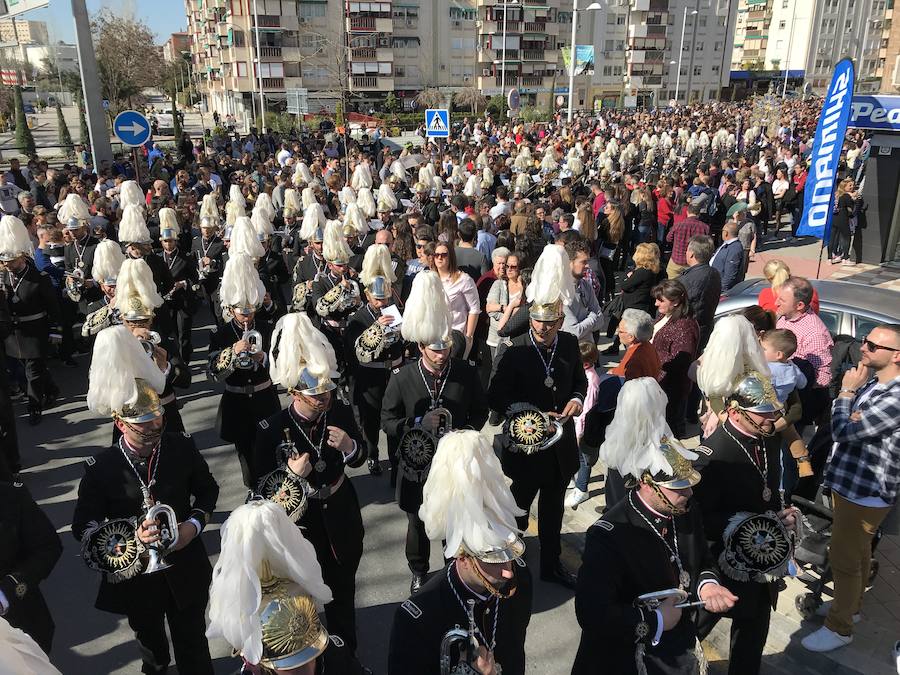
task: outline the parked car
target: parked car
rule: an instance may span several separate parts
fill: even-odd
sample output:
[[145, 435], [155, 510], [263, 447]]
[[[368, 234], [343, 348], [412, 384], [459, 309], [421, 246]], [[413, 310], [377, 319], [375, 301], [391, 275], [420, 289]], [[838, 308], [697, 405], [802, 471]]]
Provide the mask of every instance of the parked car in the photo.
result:
[[[872, 328], [883, 323], [900, 323], [900, 292], [850, 282], [809, 279], [818, 293], [820, 305], [819, 316], [833, 335], [848, 335], [858, 339], [865, 337]], [[764, 278], [753, 278], [741, 282], [728, 291], [721, 300], [716, 311], [716, 318], [736, 313], [748, 306], [755, 305], [760, 291], [769, 285]]]

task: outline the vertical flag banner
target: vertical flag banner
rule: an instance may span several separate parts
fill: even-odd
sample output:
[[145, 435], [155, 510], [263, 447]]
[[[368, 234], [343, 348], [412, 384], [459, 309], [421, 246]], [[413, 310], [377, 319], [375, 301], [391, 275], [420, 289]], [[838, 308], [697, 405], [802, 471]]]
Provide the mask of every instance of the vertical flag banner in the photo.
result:
[[825, 98], [814, 138], [809, 171], [804, 193], [803, 217], [796, 233], [800, 236], [812, 236], [828, 241], [833, 213], [833, 197], [839, 160], [851, 112], [854, 86], [854, 65], [850, 58], [842, 60], [837, 64]]

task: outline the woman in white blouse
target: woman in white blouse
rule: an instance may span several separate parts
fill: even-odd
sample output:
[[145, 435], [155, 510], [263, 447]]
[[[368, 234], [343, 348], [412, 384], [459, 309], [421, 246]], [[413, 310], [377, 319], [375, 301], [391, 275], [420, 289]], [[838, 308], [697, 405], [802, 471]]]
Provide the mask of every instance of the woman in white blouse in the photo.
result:
[[772, 189], [775, 206], [775, 233], [780, 229], [781, 221], [781, 216], [784, 206], [784, 198], [790, 186], [790, 184], [782, 167], [776, 170], [776, 175], [772, 185]]
[[435, 269], [442, 281], [451, 313], [451, 327], [463, 333], [466, 339], [466, 357], [470, 350], [480, 311], [480, 299], [473, 279], [467, 274], [458, 269], [454, 248], [443, 242], [438, 242], [435, 248], [434, 259]]
[[490, 315], [489, 333], [486, 342], [491, 350], [492, 359], [496, 357], [496, 352], [501, 340], [497, 333], [508, 321], [510, 316], [524, 300], [524, 286], [520, 274], [520, 258], [514, 253], [509, 253], [506, 262], [506, 278], [494, 280], [487, 297], [485, 309]]

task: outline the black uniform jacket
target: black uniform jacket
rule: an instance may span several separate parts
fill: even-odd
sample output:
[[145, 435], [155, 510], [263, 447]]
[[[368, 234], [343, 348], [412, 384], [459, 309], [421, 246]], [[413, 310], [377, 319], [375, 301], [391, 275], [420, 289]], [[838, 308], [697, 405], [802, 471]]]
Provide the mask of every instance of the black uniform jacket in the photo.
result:
[[[586, 394], [587, 384], [576, 337], [563, 331], [558, 333], [550, 374], [554, 381], [553, 388], [548, 388], [544, 383], [547, 375], [542, 357], [532, 343], [530, 330], [514, 339], [505, 349], [501, 346], [488, 394], [490, 407], [502, 416], [513, 403], [530, 403], [544, 412], [561, 412], [570, 400], [577, 399], [583, 402]], [[573, 475], [579, 467], [574, 421], [570, 419], [565, 423], [563, 437], [547, 450], [532, 456], [512, 452], [507, 449], [509, 444], [505, 437], [501, 437], [502, 461], [505, 473], [511, 478], [529, 471], [530, 461], [545, 453], [554, 453], [562, 475]], [[549, 360], [551, 351], [541, 348], [544, 360]]]
[[14, 358], [25, 359], [41, 358], [47, 356], [49, 330], [51, 325], [58, 326], [60, 322], [60, 310], [58, 296], [48, 275], [37, 270], [30, 260], [24, 270], [17, 275], [5, 271], [0, 277], [7, 293], [7, 299], [13, 323], [13, 331], [5, 340], [6, 355]]
[[326, 264], [323, 258], [319, 257], [311, 251], [308, 251], [301, 255], [292, 269], [292, 281], [294, 285], [302, 281], [313, 281], [318, 273], [327, 273], [327, 269]]
[[[72, 242], [65, 245], [64, 252], [64, 264], [66, 272], [72, 272], [75, 268], [79, 268], [83, 271], [85, 280], [92, 280], [92, 267], [95, 250], [99, 240], [91, 235], [87, 235], [77, 242]], [[94, 283], [89, 287], [84, 288], [79, 306], [83, 312], [87, 304], [98, 299], [102, 293], [97, 285]], [[83, 266], [79, 266], [79, 262], [83, 262]]]
[[[464, 603], [469, 599], [475, 599], [474, 614], [476, 625], [489, 639], [493, 639], [494, 614], [497, 605], [493, 596], [485, 600], [473, 593], [460, 581], [454, 568], [450, 568], [452, 588], [445, 569], [434, 575], [419, 592], [396, 609], [390, 639], [388, 675], [439, 675], [441, 644], [444, 635], [456, 626], [468, 631], [469, 620], [460, 600]], [[511, 598], [499, 600], [496, 642], [494, 653], [495, 661], [502, 666], [504, 675], [522, 675], [526, 672], [525, 645], [526, 633], [532, 610], [532, 584], [530, 570], [517, 560], [513, 565], [517, 579], [517, 590]], [[453, 588], [460, 595], [458, 600]]]
[[[704, 529], [713, 556], [716, 561], [724, 548], [723, 535], [730, 519], [738, 512], [763, 513], [767, 511], [781, 511], [779, 488], [781, 481], [780, 448], [780, 435], [765, 439], [748, 437], [727, 421], [722, 424], [695, 450], [699, 455], [699, 460], [693, 464], [702, 476], [702, 480], [694, 489], [694, 498], [703, 516]], [[758, 593], [741, 593], [746, 586], [759, 587], [758, 581], [741, 582], [731, 579], [723, 572], [719, 574], [722, 581], [740, 600], [726, 616], [749, 614], [757, 615], [758, 611], [750, 599], [760, 597]], [[764, 485], [762, 476], [751, 461], [751, 456], [761, 468], [768, 462], [767, 483], [772, 495], [767, 502], [762, 495]], [[777, 582], [770, 585], [770, 597], [775, 600]]]
[[[633, 601], [642, 594], [679, 587], [679, 571], [664, 543], [638, 513], [637, 508], [661, 534], [665, 527], [667, 542], [673, 547], [672, 520], [660, 518], [645, 506], [632, 489], [627, 497], [609, 509], [587, 532], [582, 565], [579, 572], [575, 603], [576, 615], [583, 632], [572, 673], [578, 675], [613, 673], [624, 675], [637, 672], [635, 658], [637, 627], [642, 620], [647, 623], [648, 635], [641, 640], [645, 649], [644, 661], [648, 673], [693, 675], [698, 671], [695, 655], [696, 631], [690, 612], [685, 610], [680, 621], [673, 629], [663, 632], [658, 646], [651, 645], [658, 628], [657, 613], [644, 608], [643, 617]], [[683, 567], [691, 576], [690, 593], [695, 593], [700, 580], [717, 580], [705, 538], [699, 509], [695, 505], [687, 513], [674, 518], [679, 553]]]
[[202, 239], [202, 236], [198, 235], [192, 239], [191, 256], [195, 265], [199, 268], [199, 259], [203, 257], [211, 258], [210, 269], [205, 280], [201, 283], [209, 294], [217, 287], [222, 275], [224, 265], [222, 261], [222, 256], [225, 251], [224, 243], [217, 235], [206, 241]]
[[[301, 418], [288, 407], [258, 424], [256, 435], [253, 460], [254, 482], [282, 464], [282, 458], [278, 456], [277, 447], [288, 435], [300, 454], [308, 452], [313, 469], [306, 479], [313, 489], [327, 488], [334, 485], [344, 474], [345, 466], [360, 467], [366, 458], [366, 449], [354, 417], [352, 409], [337, 398], [333, 398], [330, 409], [313, 424]], [[306, 512], [297, 523], [318, 551], [329, 549], [338, 560], [352, 567], [356, 566], [362, 554], [362, 544], [364, 531], [356, 492], [348, 478], [344, 478], [343, 483], [325, 500], [310, 498]], [[334, 426], [344, 431], [356, 444], [355, 451], [346, 462], [342, 453], [325, 442], [321, 444], [321, 456], [318, 449], [320, 439], [328, 426]], [[317, 471], [314, 466], [320, 458], [326, 463], [323, 471]], [[304, 438], [303, 433], [314, 443], [315, 448]], [[320, 553], [320, 563], [328, 558]]]
[[[114, 585], [101, 578], [96, 605], [98, 609], [119, 614], [135, 614], [160, 611], [166, 606], [165, 593], [170, 592], [178, 607], [187, 607], [206, 600], [212, 572], [205, 548], [199, 536], [185, 547], [166, 556], [171, 568], [150, 575], [142, 574]], [[157, 453], [156, 482], [151, 491], [155, 500], [173, 508], [180, 523], [194, 517], [204, 526], [215, 509], [220, 489], [191, 436], [186, 433], [164, 433]], [[139, 482], [132, 464], [125, 457], [117, 444], [86, 460], [85, 472], [79, 486], [71, 532], [79, 540], [92, 522], [101, 523], [109, 519], [138, 517], [140, 521], [145, 511]], [[146, 482], [147, 466], [137, 468]]]
[[181, 252], [177, 250], [171, 254], [162, 252], [158, 254], [163, 263], [168, 267], [174, 282], [185, 281], [187, 287], [172, 292], [170, 298], [165, 302], [172, 310], [186, 312], [192, 315], [196, 309], [197, 301], [197, 296], [192, 287], [199, 283], [198, 273], [196, 263], [188, 258]]
[[[403, 357], [405, 349], [404, 342], [398, 331], [396, 342], [382, 353], [378, 360], [374, 362], [376, 366], [360, 364], [356, 352], [356, 342], [363, 332], [372, 325], [380, 314], [380, 310], [374, 310], [366, 303], [350, 317], [344, 332], [344, 351], [347, 361], [349, 371], [357, 380], [361, 379], [367, 382], [384, 380], [385, 384], [392, 369], [385, 364], [390, 364]], [[363, 394], [363, 391], [354, 391], [357, 396]], [[364, 389], [363, 386], [356, 389]]]
[[[314, 308], [318, 300], [324, 296], [329, 291], [343, 281], [327, 272], [326, 267], [326, 273], [313, 282], [310, 302], [313, 309], [313, 316], [319, 318]], [[342, 311], [329, 314], [327, 319], [335, 321], [344, 321], [358, 309], [358, 305]], [[358, 281], [351, 278], [349, 283], [356, 284], [361, 302], [364, 301], [365, 296], [362, 288]]]
[[273, 299], [277, 300], [278, 304], [284, 306], [285, 302], [282, 286], [289, 281], [290, 275], [283, 257], [280, 252], [269, 249], [265, 254], [258, 262], [258, 267], [259, 273], [267, 291]]
[[[270, 381], [268, 367], [261, 364], [254, 368], [246, 369], [235, 368], [236, 354], [230, 368], [222, 369], [218, 364], [224, 350], [228, 350], [243, 337], [243, 329], [233, 320], [220, 329], [212, 328], [210, 332], [210, 342], [207, 373], [210, 379], [225, 383], [226, 388], [221, 397], [218, 409], [216, 428], [222, 439], [228, 441], [252, 441], [255, 431], [255, 425], [278, 410], [279, 404], [275, 388], [271, 385], [256, 392], [248, 394], [227, 391], [228, 386], [244, 387], [257, 386]], [[268, 354], [273, 326], [257, 314], [252, 326], [263, 336], [261, 350]]]
[[48, 653], [54, 630], [54, 623], [38, 584], [50, 575], [62, 552], [62, 544], [51, 521], [35, 502], [25, 487], [20, 484], [0, 482], [0, 540], [3, 544], [0, 548], [0, 589], [10, 607], [4, 617], [13, 626], [29, 634]]
[[[389, 437], [401, 438], [404, 433], [416, 425], [416, 419], [425, 415], [432, 407], [431, 400], [434, 384], [434, 377], [422, 363], [420, 359], [393, 370], [383, 399], [381, 427]], [[437, 406], [446, 408], [450, 412], [453, 429], [473, 429], [480, 432], [488, 417], [488, 405], [480, 379], [475, 368], [463, 361], [451, 357], [442, 393], [437, 402]], [[400, 474], [397, 481], [397, 496], [399, 507], [408, 512], [416, 512], [422, 501], [422, 484], [408, 479]], [[423, 382], [423, 372], [428, 385]]]
[[294, 224], [290, 226], [285, 225], [283, 232], [279, 237], [280, 241], [280, 251], [288, 270], [293, 270], [303, 252], [304, 242], [300, 236], [301, 222], [295, 220]]

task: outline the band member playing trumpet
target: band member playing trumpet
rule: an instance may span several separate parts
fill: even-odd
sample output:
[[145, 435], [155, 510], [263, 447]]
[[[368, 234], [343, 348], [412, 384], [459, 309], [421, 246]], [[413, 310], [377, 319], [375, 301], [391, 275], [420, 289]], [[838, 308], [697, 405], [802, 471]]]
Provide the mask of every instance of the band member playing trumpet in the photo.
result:
[[532, 577], [522, 558], [525, 546], [515, 520], [524, 513], [517, 507], [489, 441], [477, 431], [451, 431], [440, 440], [424, 490], [420, 514], [429, 538], [446, 540], [444, 555], [453, 560], [396, 610], [390, 640], [388, 675], [445, 675], [452, 672], [491, 674], [520, 675], [526, 673], [525, 640], [532, 609]]
[[327, 339], [304, 313], [291, 313], [280, 319], [273, 334], [270, 358], [272, 380], [287, 389], [293, 400], [289, 407], [261, 421], [257, 427], [253, 459], [254, 485], [272, 471], [286, 464], [287, 470], [305, 480], [309, 487], [306, 511], [297, 521], [314, 547], [323, 575], [334, 597], [325, 607], [328, 629], [342, 636], [353, 653], [356, 649], [355, 576], [362, 554], [364, 530], [356, 491], [344, 472], [345, 466], [358, 467], [365, 461], [366, 453], [352, 410], [335, 395], [337, 367], [333, 351]]
[[174, 209], [164, 208], [159, 210], [161, 251], [159, 255], [167, 267], [174, 281], [174, 285], [167, 296], [167, 304], [172, 317], [173, 337], [178, 347], [179, 355], [185, 363], [190, 363], [193, 347], [191, 339], [194, 315], [197, 305], [197, 290], [200, 288], [197, 265], [178, 250], [180, 231]]
[[[693, 675], [702, 672], [697, 652], [697, 633], [691, 614], [679, 606], [695, 595], [712, 611], [720, 612], [733, 606], [737, 598], [719, 582], [706, 540], [700, 510], [689, 506], [692, 489], [700, 479], [690, 462], [697, 457], [677, 443], [665, 421], [666, 396], [655, 379], [644, 377], [626, 382], [618, 396], [615, 416], [608, 428], [599, 454], [605, 465], [616, 469], [631, 483], [625, 497], [610, 509], [588, 530], [575, 601], [576, 614], [583, 632], [572, 675], [592, 675], [597, 672], [674, 674]], [[645, 596], [657, 592], [655, 599]]]
[[[381, 475], [381, 469], [378, 459], [378, 444], [380, 428], [382, 402], [392, 368], [402, 365], [404, 344], [399, 334], [399, 328], [391, 328], [394, 317], [382, 313], [383, 309], [396, 303], [398, 299], [393, 286], [396, 280], [388, 247], [384, 245], [372, 245], [366, 252], [363, 263], [361, 279], [365, 287], [366, 302], [350, 319], [344, 336], [349, 375], [353, 382], [353, 401], [357, 408], [367, 448], [368, 468], [372, 475]], [[391, 466], [395, 465], [396, 459], [391, 455]]]
[[84, 313], [88, 304], [98, 299], [99, 294], [92, 278], [92, 269], [95, 251], [99, 241], [89, 233], [90, 215], [87, 203], [78, 194], [70, 193], [66, 198], [57, 215], [59, 222], [63, 225], [66, 242], [64, 254], [65, 270], [68, 276], [72, 276], [80, 287], [80, 294], [76, 290], [75, 298], [67, 294], [67, 301], [72, 303], [72, 319], [79, 310]]
[[193, 238], [191, 253], [196, 260], [199, 282], [204, 296], [216, 321], [217, 326], [221, 327], [221, 314], [214, 302], [214, 294], [221, 279], [223, 266], [222, 257], [225, 252], [225, 244], [217, 233], [219, 225], [218, 210], [214, 215], [206, 215], [204, 211], [208, 206], [207, 198], [211, 198], [214, 205], [215, 196], [211, 195], [206, 195], [201, 207], [200, 228], [200, 235]]
[[327, 336], [335, 350], [339, 367], [343, 369], [345, 362], [343, 351], [343, 334], [348, 317], [354, 313], [361, 303], [361, 293], [359, 283], [351, 277], [349, 264], [352, 253], [343, 235], [341, 223], [335, 220], [327, 223], [324, 233], [323, 254], [327, 264], [327, 273], [321, 276], [313, 283], [311, 291], [311, 303], [321, 321], [322, 332]]
[[406, 305], [401, 332], [404, 339], [418, 345], [421, 357], [415, 361], [393, 370], [384, 395], [380, 424], [391, 442], [398, 442], [397, 499], [399, 507], [407, 513], [408, 521], [405, 553], [412, 575], [411, 592], [416, 593], [424, 582], [429, 570], [430, 542], [418, 514], [422, 501], [422, 486], [427, 476], [440, 435], [452, 429], [481, 429], [488, 417], [488, 404], [476, 369], [464, 361], [449, 357], [452, 345], [450, 312], [442, 284], [436, 272], [425, 271], [416, 275]]
[[221, 309], [225, 325], [211, 330], [207, 373], [211, 380], [224, 383], [224, 390], [219, 403], [216, 425], [217, 432], [223, 440], [234, 443], [240, 463], [244, 485], [250, 489], [255, 487], [251, 465], [254, 440], [258, 423], [277, 412], [279, 408], [278, 398], [266, 367], [267, 354], [272, 327], [267, 319], [257, 316], [257, 311], [264, 303], [266, 292], [252, 259], [244, 253], [235, 253], [230, 255], [225, 267], [220, 292]]
[[[577, 341], [573, 335], [559, 331], [563, 321], [563, 304], [569, 303], [574, 296], [574, 287], [565, 250], [558, 246], [546, 246], [536, 264], [525, 296], [529, 303], [530, 331], [512, 339], [511, 345], [499, 350], [488, 398], [492, 409], [502, 416], [507, 415], [512, 405], [528, 403], [563, 425], [563, 436], [549, 448], [532, 453], [521, 452], [506, 433], [500, 438], [504, 471], [512, 480], [511, 490], [519, 506], [527, 513], [535, 497], [539, 494], [538, 523], [542, 579], [574, 588], [574, 578], [560, 563], [560, 535], [566, 486], [579, 464], [573, 417], [581, 413], [587, 382]], [[519, 520], [521, 530], [527, 527], [527, 515]]]
[[[165, 377], [126, 326], [110, 326], [98, 334], [90, 370], [87, 400], [89, 409], [97, 415], [112, 416], [122, 435], [117, 443], [86, 460], [72, 522], [72, 534], [83, 544], [82, 553], [103, 573], [96, 603], [97, 610], [126, 615], [140, 647], [143, 674], [164, 672], [171, 661], [165, 625], [168, 621], [178, 672], [212, 675], [213, 671], [205, 634], [205, 612], [212, 569], [204, 546], [199, 537], [216, 505], [219, 489], [194, 441], [187, 433], [164, 433], [164, 417], [158, 394], [163, 389]], [[137, 540], [144, 548], [157, 544], [163, 533], [174, 539], [177, 530], [177, 541], [165, 557], [169, 568], [146, 575], [146, 557], [137, 550]], [[153, 502], [172, 508], [177, 522], [162, 523], [142, 517], [147, 510], [145, 492]], [[103, 526], [116, 518], [127, 527], [118, 534], [103, 535]]]
[[320, 673], [344, 675], [362, 675], [371, 672], [363, 669], [340, 634], [330, 626], [326, 632], [318, 617], [323, 605], [330, 602], [333, 594], [324, 580], [314, 547], [293, 524], [281, 508], [269, 501], [255, 499], [235, 509], [221, 528], [222, 543], [210, 590], [209, 624], [207, 637], [223, 637], [243, 660], [241, 675], [316, 675]]
[[[158, 310], [163, 304], [163, 300], [156, 291], [151, 270], [144, 259], [127, 259], [122, 264], [117, 280], [117, 299], [115, 308], [118, 312], [118, 318], [141, 343], [149, 357], [165, 375], [165, 385], [159, 401], [163, 407], [168, 431], [176, 432], [185, 430], [179, 410], [180, 406], [176, 398], [175, 387], [185, 389], [190, 386], [191, 378], [190, 371], [182, 360], [172, 339], [162, 337], [155, 324]], [[114, 426], [113, 441], [119, 438], [119, 428]]]
[[[26, 227], [17, 217], [7, 215], [0, 218], [0, 288], [5, 296], [13, 328], [5, 338], [5, 355], [22, 361], [27, 382], [29, 424], [40, 424], [43, 409], [53, 404], [60, 392], [47, 369], [46, 362], [51, 335], [61, 341], [60, 328], [61, 315], [58, 299], [49, 276], [36, 269], [33, 258], [33, 249]], [[20, 466], [9, 467], [13, 473], [18, 473]]]

